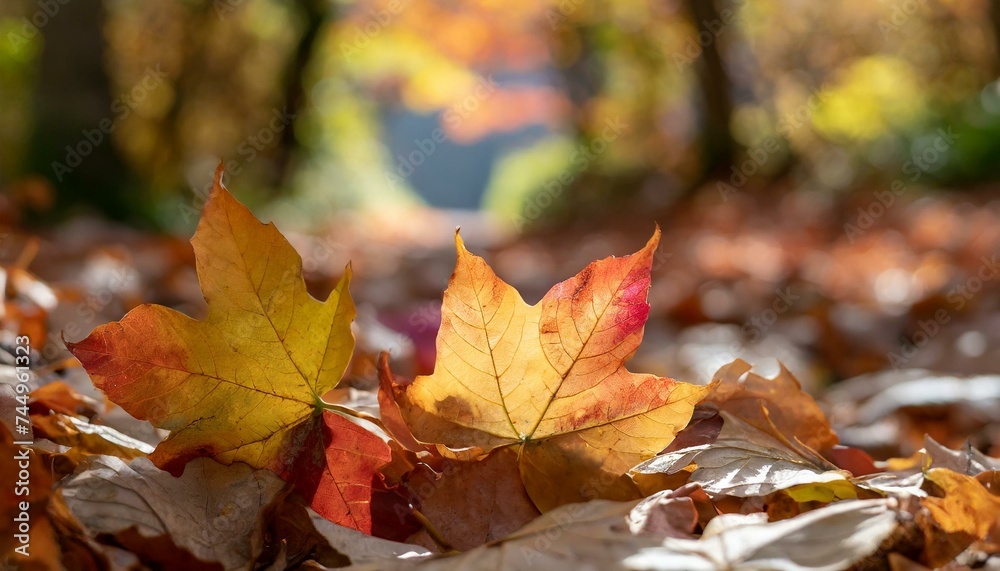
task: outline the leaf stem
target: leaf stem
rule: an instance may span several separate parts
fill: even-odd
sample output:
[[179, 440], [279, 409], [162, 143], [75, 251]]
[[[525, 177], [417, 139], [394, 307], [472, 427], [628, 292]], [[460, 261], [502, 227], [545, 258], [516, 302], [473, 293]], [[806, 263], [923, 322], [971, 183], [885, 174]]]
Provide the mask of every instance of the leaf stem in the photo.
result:
[[388, 431], [382, 422], [379, 418], [370, 414], [360, 411], [355, 410], [345, 406], [320, 400], [321, 407], [325, 410], [339, 413], [343, 415], [367, 421], [375, 425], [388, 434]]
[[443, 553], [456, 552], [458, 551], [448, 543], [425, 515], [417, 508], [412, 508], [411, 512], [431, 537], [442, 549]]

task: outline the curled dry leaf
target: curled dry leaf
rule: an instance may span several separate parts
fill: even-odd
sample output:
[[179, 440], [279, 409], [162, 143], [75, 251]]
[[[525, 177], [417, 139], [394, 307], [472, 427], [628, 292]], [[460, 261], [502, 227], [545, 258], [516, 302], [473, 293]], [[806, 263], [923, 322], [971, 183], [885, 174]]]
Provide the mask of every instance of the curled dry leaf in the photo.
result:
[[[923, 446], [925, 433], [932, 432], [937, 440], [952, 447], [991, 424], [1000, 423], [1000, 375], [956, 376], [916, 369], [903, 369], [862, 375], [839, 383], [824, 395], [824, 401], [831, 405], [832, 417], [842, 441], [852, 445], [861, 446], [882, 456], [911, 454]], [[927, 422], [930, 418], [936, 419], [932, 425]]]
[[975, 448], [967, 441], [961, 450], [953, 450], [940, 444], [928, 435], [925, 435], [924, 457], [923, 464], [925, 468], [946, 468], [960, 474], [975, 476], [984, 472], [1000, 470], [1000, 459], [987, 456]]
[[897, 518], [892, 500], [860, 500], [837, 503], [781, 521], [768, 522], [766, 514], [725, 514], [712, 520], [699, 540], [667, 538], [660, 547], [645, 549], [624, 561], [627, 568], [641, 570], [680, 569], [709, 571], [718, 569], [749, 570], [768, 569], [826, 571], [845, 569], [871, 555], [897, 527]]
[[699, 521], [699, 515], [695, 501], [706, 502], [710, 499], [697, 484], [687, 484], [674, 491], [668, 490], [656, 493], [640, 501], [631, 511], [627, 519], [630, 530], [633, 534], [647, 534], [659, 537], [692, 538]]
[[700, 539], [678, 538], [686, 527], [694, 525], [689, 507], [675, 501], [688, 498], [669, 492], [662, 492], [639, 503], [598, 500], [559, 507], [545, 514], [504, 539], [458, 555], [419, 559], [403, 557], [390, 566], [385, 561], [351, 568], [361, 570], [393, 568], [449, 571], [463, 569], [502, 571], [541, 569], [560, 571], [631, 569], [789, 569], [842, 570], [872, 555], [898, 526], [894, 500], [861, 500], [840, 502], [778, 522], [768, 522], [765, 514], [733, 514], [718, 516], [709, 523]]
[[911, 458], [891, 460], [887, 463], [890, 467], [887, 471], [856, 478], [852, 480], [858, 487], [874, 491], [884, 495], [895, 496], [911, 496], [921, 498], [929, 496], [924, 485], [926, 472], [938, 468], [943, 468], [961, 474], [972, 476], [984, 475], [985, 480], [991, 480], [994, 473], [1000, 469], [1000, 460], [988, 456], [966, 444], [961, 450], [954, 450], [941, 445], [928, 435], [924, 437], [924, 449]]
[[[983, 419], [1000, 420], [1000, 413], [997, 406], [1000, 401], [1000, 375], [987, 375], [967, 377], [948, 376], [918, 371], [906, 371], [907, 376], [894, 371], [880, 374], [885, 377], [884, 385], [879, 391], [878, 386], [870, 377], [860, 378], [859, 382], [864, 383], [874, 392], [868, 400], [863, 400], [856, 410], [858, 424], [866, 425], [871, 424], [892, 414], [902, 408], [911, 407], [957, 405], [963, 408], [966, 414], [973, 414]], [[841, 389], [848, 390], [849, 384]]]
[[36, 436], [48, 439], [58, 444], [72, 448], [67, 453], [77, 462], [87, 455], [109, 455], [118, 457], [127, 461], [150, 454], [153, 450], [152, 446], [121, 433], [110, 427], [92, 424], [64, 414], [51, 414], [47, 415], [31, 415]]
[[934, 468], [925, 472], [925, 478], [938, 486], [944, 493], [944, 497], [926, 497], [921, 499], [921, 504], [930, 512], [930, 519], [919, 520], [926, 539], [925, 556], [930, 565], [937, 567], [950, 561], [975, 541], [985, 539], [991, 530], [1000, 531], [1000, 497], [993, 496], [981, 483], [971, 476], [960, 474], [946, 468]]
[[82, 416], [91, 419], [98, 414], [101, 408], [101, 403], [90, 397], [81, 394], [68, 384], [62, 381], [54, 381], [41, 386], [30, 393], [31, 407], [33, 412], [40, 408], [45, 410], [37, 411], [44, 413], [50, 411], [72, 416]]
[[661, 538], [646, 534], [635, 535], [630, 532], [626, 518], [637, 502], [615, 502], [604, 500], [594, 500], [589, 502], [562, 506], [545, 513], [530, 523], [501, 540], [457, 555], [418, 559], [409, 558], [396, 560], [391, 566], [385, 562], [357, 567], [358, 570], [413, 569], [444, 571], [466, 569], [501, 571], [544, 569], [554, 571], [570, 571], [622, 569], [621, 562], [642, 547], [651, 547], [659, 544]]
[[733, 362], [719, 369], [714, 378], [718, 383], [705, 399], [705, 405], [713, 405], [721, 411], [725, 411], [764, 431], [769, 431], [772, 425], [789, 439], [795, 439], [815, 451], [822, 451], [837, 444], [838, 439], [825, 415], [813, 397], [806, 393], [792, 374], [781, 364], [779, 374], [769, 380], [750, 371], [752, 365], [740, 359]]
[[646, 301], [652, 259], [660, 236], [658, 229], [644, 248], [633, 255], [594, 262], [574, 277], [554, 286], [537, 305], [527, 306], [515, 289], [500, 279], [483, 259], [468, 252], [456, 231], [457, 265], [444, 295], [434, 374], [391, 386], [401, 414], [418, 441], [460, 449], [477, 447], [487, 451], [506, 446], [517, 447], [521, 477], [532, 500], [543, 512], [562, 504], [598, 497], [625, 499], [639, 497], [636, 488], [624, 475], [629, 468], [664, 449], [691, 418], [692, 410], [708, 389], [659, 377], [628, 372], [623, 364], [637, 349], [650, 308]]
[[357, 565], [374, 564], [386, 568], [399, 557], [408, 558], [417, 558], [431, 554], [428, 550], [416, 545], [392, 541], [367, 535], [356, 530], [335, 524], [311, 511], [309, 515], [311, 522], [315, 529], [328, 543], [333, 549], [349, 558], [352, 563]]
[[900, 472], [886, 472], [867, 475], [862, 477], [855, 478], [851, 481], [858, 487], [884, 495], [899, 497], [925, 497], [927, 494], [923, 487], [924, 478], [922, 473], [916, 470]]
[[855, 497], [848, 473], [832, 469], [830, 465], [814, 455], [790, 447], [786, 442], [724, 411], [720, 415], [725, 422], [718, 437], [712, 444], [698, 445], [657, 456], [633, 468], [632, 474], [677, 473], [694, 463], [697, 467], [690, 475], [689, 481], [700, 484], [704, 490], [714, 497], [728, 496], [747, 497], [767, 495], [778, 490], [788, 490], [800, 486], [820, 486], [838, 497]]
[[[253, 469], [242, 462], [226, 466], [204, 457], [189, 463], [179, 478], [156, 468], [148, 459], [140, 458], [127, 464], [119, 458], [108, 456], [93, 456], [82, 462], [76, 474], [64, 481], [60, 491], [72, 513], [91, 533], [125, 537], [126, 542], [137, 546], [148, 541], [152, 552], [157, 538], [166, 539], [202, 562], [218, 563], [226, 570], [251, 569], [259, 551], [263, 528], [260, 513], [272, 502], [278, 499], [285, 483], [270, 471]], [[173, 557], [168, 553], [144, 553], [144, 561], [156, 561], [161, 557]], [[157, 561], [168, 568], [177, 560]]]

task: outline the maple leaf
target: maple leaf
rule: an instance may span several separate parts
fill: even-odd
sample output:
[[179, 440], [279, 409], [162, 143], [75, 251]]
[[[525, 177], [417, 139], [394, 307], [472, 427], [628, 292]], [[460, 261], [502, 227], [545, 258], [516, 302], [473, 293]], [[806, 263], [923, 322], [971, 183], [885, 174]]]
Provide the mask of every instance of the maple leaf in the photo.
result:
[[[374, 465], [390, 458], [386, 443], [329, 411], [320, 397], [339, 383], [353, 352], [354, 340], [350, 327], [356, 311], [348, 290], [351, 266], [324, 302], [310, 297], [302, 277], [302, 260], [273, 224], [263, 225], [221, 185], [223, 170], [220, 163], [212, 190], [192, 242], [202, 290], [208, 305], [207, 317], [200, 321], [159, 305], [143, 305], [129, 312], [121, 321], [103, 325], [82, 341], [66, 344], [109, 399], [136, 417], [171, 432], [149, 457], [157, 466], [178, 475], [189, 460], [206, 455], [226, 465], [242, 461], [256, 468], [268, 468], [296, 483], [316, 511], [336, 522], [369, 532], [373, 521], [366, 505], [378, 483]], [[352, 442], [341, 441], [344, 430]]]
[[628, 500], [639, 495], [625, 474], [629, 468], [662, 450], [688, 422], [694, 406], [709, 389], [651, 375], [631, 373], [623, 366], [639, 346], [650, 307], [645, 300], [650, 283], [651, 263], [660, 235], [658, 227], [644, 248], [633, 255], [594, 262], [576, 276], [554, 286], [537, 305], [528, 306], [514, 288], [499, 279], [483, 259], [468, 252], [456, 230], [457, 265], [444, 295], [434, 374], [416, 377], [411, 383], [391, 385], [402, 416], [418, 441], [443, 445], [451, 449], [480, 448], [485, 451], [505, 446], [516, 446], [522, 479], [532, 500], [543, 511], [565, 503], [597, 497]]
[[350, 269], [324, 303], [310, 297], [301, 276], [301, 258], [272, 224], [263, 225], [221, 185], [221, 168], [192, 242], [200, 282], [208, 307], [207, 317], [201, 322], [159, 305], [143, 305], [129, 312], [121, 321], [103, 325], [81, 342], [67, 344], [72, 353], [83, 363], [94, 382], [115, 403], [134, 416], [172, 432], [150, 457], [160, 467], [175, 472], [190, 458], [207, 455], [225, 463], [244, 461], [256, 467], [281, 467], [296, 426], [315, 417], [321, 395], [339, 382], [353, 350], [354, 340], [349, 327], [356, 311], [347, 291]]

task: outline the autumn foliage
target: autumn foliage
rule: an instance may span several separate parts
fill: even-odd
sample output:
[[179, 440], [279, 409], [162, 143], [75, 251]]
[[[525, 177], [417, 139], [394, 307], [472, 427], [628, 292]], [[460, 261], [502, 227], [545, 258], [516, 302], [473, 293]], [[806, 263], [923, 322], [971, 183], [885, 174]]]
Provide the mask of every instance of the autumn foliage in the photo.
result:
[[[81, 520], [159, 563], [248, 570], [261, 560], [330, 565], [369, 563], [375, 568], [432, 565], [485, 568], [570, 568], [587, 557], [606, 567], [671, 568], [763, 567], [777, 557], [793, 568], [840, 568], [877, 561], [941, 567], [968, 549], [989, 553], [998, 542], [1000, 460], [949, 450], [929, 439], [922, 455], [878, 465], [861, 451], [841, 446], [823, 411], [784, 367], [775, 378], [764, 378], [739, 359], [719, 370], [711, 384], [701, 386], [625, 369], [640, 343], [650, 308], [646, 300], [660, 230], [636, 254], [599, 260], [549, 290], [536, 305], [529, 305], [455, 234], [457, 264], [444, 294], [434, 373], [407, 380], [392, 373], [388, 354], [380, 357], [377, 417], [326, 399], [345, 374], [355, 349], [350, 265], [326, 300], [315, 300], [306, 290], [300, 257], [273, 225], [263, 225], [221, 185], [222, 166], [192, 242], [208, 314], [200, 321], [159, 305], [143, 305], [68, 347], [112, 403], [169, 434], [152, 451], [76, 419], [90, 406], [82, 398], [57, 387], [33, 394], [35, 432], [65, 446], [70, 477], [60, 493], [31, 506], [51, 526], [70, 536]], [[115, 501], [131, 502], [149, 482], [158, 482], [146, 505], [169, 505], [170, 496], [201, 496], [221, 515], [227, 508], [212, 503], [230, 490], [253, 508], [226, 524], [236, 531], [212, 541], [254, 537], [252, 553], [222, 557], [175, 525], [117, 526]], [[385, 539], [410, 542], [416, 552], [451, 552], [438, 558], [395, 559], [402, 544], [370, 543], [353, 552], [350, 545]], [[64, 553], [94, 553], [95, 544], [62, 542]], [[352, 530], [337, 531], [305, 512], [299, 500], [328, 521]], [[719, 543], [739, 547], [720, 556]], [[0, 447], [13, 448], [6, 428]]]

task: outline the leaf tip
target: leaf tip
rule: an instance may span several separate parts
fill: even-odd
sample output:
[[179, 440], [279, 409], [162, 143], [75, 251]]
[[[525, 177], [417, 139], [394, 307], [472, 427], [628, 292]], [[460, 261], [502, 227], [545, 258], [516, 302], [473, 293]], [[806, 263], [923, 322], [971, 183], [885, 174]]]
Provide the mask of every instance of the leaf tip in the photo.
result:
[[226, 188], [222, 180], [225, 173], [224, 162], [222, 159], [220, 159], [215, 171], [213, 179], [214, 182], [213, 187], [218, 187], [224, 189]]
[[721, 384], [721, 380], [717, 379], [713, 379], [711, 382], [706, 385], [703, 385], [703, 388], [696, 404], [702, 402], [708, 398], [712, 394], [716, 391]]
[[461, 258], [463, 254], [467, 254], [468, 251], [462, 238], [460, 234], [461, 227], [456, 225], [455, 234], [454, 233], [455, 240], [456, 250], [460, 258]]
[[[224, 210], [228, 208], [228, 201], [225, 201], [222, 197], [227, 195], [235, 200], [223, 182], [225, 171], [224, 162], [220, 159], [213, 175], [213, 183], [209, 193], [208, 198], [202, 208], [202, 219], [206, 218], [206, 216], [220, 208]], [[196, 236], [192, 238], [192, 242], [197, 235], [196, 231]], [[199, 228], [201, 222], [199, 220]]]
[[655, 252], [659, 245], [661, 237], [661, 231], [660, 227], [658, 223], [653, 223], [655, 224], [654, 231], [652, 235], [643, 249], [645, 251], [651, 252]]
[[391, 370], [389, 361], [391, 356], [388, 351], [381, 351], [378, 355], [376, 365], [377, 374], [381, 387], [391, 392], [393, 387], [400, 388], [412, 384], [413, 380], [403, 377], [397, 377]]

